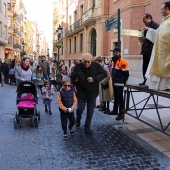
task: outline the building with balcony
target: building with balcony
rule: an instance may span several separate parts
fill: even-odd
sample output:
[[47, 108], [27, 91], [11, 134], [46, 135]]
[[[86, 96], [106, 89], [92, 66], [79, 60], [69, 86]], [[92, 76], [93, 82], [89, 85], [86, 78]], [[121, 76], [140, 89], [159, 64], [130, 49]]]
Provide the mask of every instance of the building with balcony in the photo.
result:
[[13, 8], [13, 44], [14, 54], [14, 58], [20, 58], [21, 46], [21, 34], [20, 29], [21, 25], [20, 12], [20, 7], [19, 0], [14, 1], [12, 0]]
[[28, 19], [29, 18], [25, 17], [24, 22], [24, 40], [25, 44], [23, 45], [25, 45], [25, 49], [26, 55], [31, 57], [33, 60], [33, 54], [34, 56], [33, 51], [34, 53], [33, 48], [33, 35], [35, 32], [35, 31], [31, 23]]
[[34, 59], [38, 59], [39, 54], [40, 56], [40, 52], [39, 37], [40, 36], [39, 33], [38, 26], [36, 21], [30, 21], [34, 29], [33, 40], [33, 51]]
[[8, 10], [7, 6], [8, 8], [7, 0], [4, 0], [0, 1], [0, 57], [3, 62], [5, 59], [5, 45], [8, 44], [8, 18], [7, 20], [8, 14]]
[[11, 0], [7, 0], [7, 8], [8, 12], [7, 10], [8, 20], [8, 42], [6, 46], [5, 44], [5, 59], [12, 59], [14, 56], [13, 41], [13, 13], [14, 15], [13, 10], [12, 2]]
[[[121, 29], [127, 29], [136, 30], [143, 29], [144, 25], [142, 20], [142, 16], [146, 13], [152, 14], [154, 21], [160, 23], [162, 19], [160, 12], [161, 5], [165, 1], [145, 0], [144, 1], [138, 0], [126, 0], [128, 1], [120, 0], [103, 0], [105, 1], [97, 0], [60, 0], [60, 25], [62, 25], [63, 29], [62, 37], [60, 41], [62, 41], [64, 47], [63, 54], [60, 50], [60, 58], [66, 61], [70, 65], [72, 60], [76, 59], [81, 60], [82, 53], [87, 52], [91, 53], [94, 57], [97, 56], [104, 56], [110, 61], [112, 54], [109, 49], [113, 49], [118, 43], [118, 35], [117, 26], [113, 29], [105, 32], [105, 21], [114, 17], [117, 17], [118, 7], [120, 10], [120, 19]], [[142, 68], [142, 56], [140, 55], [141, 47], [139, 43], [138, 37], [132, 36], [122, 35], [120, 36], [121, 44], [121, 50], [122, 56], [128, 60], [130, 64], [131, 75], [138, 76], [142, 76], [141, 72]]]
[[45, 55], [46, 56], [47, 55], [47, 51], [48, 45], [46, 39], [46, 37], [43, 31], [40, 31], [39, 34], [39, 43], [40, 55]]
[[60, 18], [61, 18], [60, 16], [62, 7], [61, 9], [61, 6], [60, 1], [56, 0], [54, 0], [53, 3], [53, 54], [54, 56], [52, 57], [56, 59], [58, 54], [58, 50], [56, 45], [57, 45], [58, 40], [57, 31], [57, 27], [58, 29], [60, 22]]
[[27, 13], [26, 9], [23, 2], [21, 1], [23, 0], [20, 0], [20, 13], [21, 27], [20, 26], [21, 37], [20, 41], [21, 47], [20, 56], [21, 58], [25, 56], [26, 55], [25, 48], [25, 38], [24, 40], [25, 36], [24, 38], [25, 27], [25, 23], [24, 25], [25, 21], [25, 20]]

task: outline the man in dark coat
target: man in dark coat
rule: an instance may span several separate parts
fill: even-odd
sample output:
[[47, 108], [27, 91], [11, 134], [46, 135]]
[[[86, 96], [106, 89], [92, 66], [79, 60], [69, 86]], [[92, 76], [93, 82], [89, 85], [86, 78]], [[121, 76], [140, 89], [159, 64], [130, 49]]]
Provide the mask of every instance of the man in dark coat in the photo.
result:
[[[146, 38], [146, 31], [144, 31], [144, 37], [139, 37], [139, 39], [142, 44], [141, 53], [143, 56], [143, 69], [142, 67], [144, 81], [138, 85], [145, 85], [146, 81], [146, 79], [145, 75], [147, 70], [151, 55], [153, 46], [153, 43], [149, 40]], [[152, 28], [156, 30], [159, 26], [160, 25], [152, 20], [152, 16], [150, 14], [146, 13], [147, 14], [144, 14], [143, 18], [143, 22], [146, 26], [147, 27]]]
[[93, 115], [94, 109], [96, 103], [96, 99], [98, 95], [99, 91], [99, 82], [107, 76], [107, 74], [104, 70], [98, 63], [94, 62], [92, 62], [93, 58], [91, 54], [89, 53], [84, 53], [82, 57], [82, 61], [84, 62], [78, 64], [74, 67], [74, 71], [71, 73], [71, 77], [72, 81], [76, 86], [77, 92], [77, 96], [78, 104], [76, 112], [77, 117], [76, 118], [76, 126], [79, 127], [83, 111], [84, 111], [86, 103], [87, 103], [87, 114], [85, 123], [84, 127], [87, 134], [91, 135], [93, 134], [90, 128]]
[[50, 72], [50, 66], [48, 62], [47, 63], [46, 58], [43, 54], [41, 57], [41, 61], [40, 64], [43, 74], [43, 75], [45, 79], [45, 80], [49, 80]]

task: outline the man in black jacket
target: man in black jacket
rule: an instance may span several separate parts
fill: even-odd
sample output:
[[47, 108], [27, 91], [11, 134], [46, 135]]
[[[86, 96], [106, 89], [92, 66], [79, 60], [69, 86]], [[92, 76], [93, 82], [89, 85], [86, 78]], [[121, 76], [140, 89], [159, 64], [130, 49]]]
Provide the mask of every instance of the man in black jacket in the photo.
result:
[[84, 111], [86, 103], [87, 103], [87, 114], [85, 123], [84, 127], [87, 134], [92, 135], [92, 132], [90, 128], [92, 118], [96, 101], [99, 91], [99, 82], [107, 76], [107, 74], [104, 70], [98, 63], [94, 62], [92, 62], [93, 58], [91, 54], [89, 53], [84, 53], [82, 57], [82, 63], [77, 64], [74, 68], [74, 70], [71, 74], [71, 76], [72, 82], [76, 85], [77, 93], [77, 98], [78, 104], [76, 112], [77, 117], [76, 118], [76, 126], [79, 127], [83, 111]]
[[[146, 73], [150, 59], [152, 51], [153, 45], [153, 43], [149, 40], [145, 38], [146, 36], [146, 31], [144, 31], [144, 37], [139, 37], [139, 39], [142, 44], [141, 53], [143, 56], [143, 69], [142, 67], [144, 81], [138, 85], [145, 85], [146, 81], [145, 73]], [[159, 26], [160, 25], [152, 20], [152, 16], [150, 14], [146, 13], [147, 14], [144, 14], [143, 18], [143, 22], [146, 26], [147, 27], [152, 28], [156, 30]]]
[[50, 72], [50, 66], [48, 62], [47, 63], [46, 58], [43, 54], [41, 57], [41, 61], [40, 64], [43, 74], [43, 75], [45, 79], [45, 80], [49, 80]]

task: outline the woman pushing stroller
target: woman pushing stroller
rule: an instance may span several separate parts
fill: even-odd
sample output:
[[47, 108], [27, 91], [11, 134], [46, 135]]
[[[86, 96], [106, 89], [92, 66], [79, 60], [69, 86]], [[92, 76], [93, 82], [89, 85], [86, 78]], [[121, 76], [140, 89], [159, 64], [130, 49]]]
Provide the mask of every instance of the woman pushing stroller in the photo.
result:
[[16, 85], [18, 86], [20, 82], [27, 81], [31, 81], [31, 79], [33, 76], [34, 70], [30, 65], [30, 59], [28, 57], [24, 57], [22, 60], [21, 65], [16, 67], [15, 70]]

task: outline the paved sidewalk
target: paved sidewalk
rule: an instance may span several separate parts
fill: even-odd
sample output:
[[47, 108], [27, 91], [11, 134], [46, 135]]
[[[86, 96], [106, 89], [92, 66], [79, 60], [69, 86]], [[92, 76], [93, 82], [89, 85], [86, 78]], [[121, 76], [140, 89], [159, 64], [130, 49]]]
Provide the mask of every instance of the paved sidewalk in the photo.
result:
[[[131, 117], [132, 116], [125, 115], [125, 121], [123, 124], [120, 120], [120, 124], [124, 127], [122, 128], [126, 128], [131, 131], [132, 134], [134, 134], [147, 143], [152, 146], [156, 149], [161, 152], [165, 155], [169, 157], [170, 157], [170, 137], [162, 133]], [[143, 113], [142, 113], [147, 119], [152, 121], [155, 123], [159, 122], [158, 121], [158, 117], [156, 113], [152, 110], [148, 110]], [[169, 109], [163, 109], [163, 111], [161, 110], [160, 114], [162, 123], [166, 125], [169, 121]], [[142, 82], [143, 80], [142, 78], [130, 77], [128, 81], [129, 84], [138, 84]], [[166, 105], [169, 106], [169, 99], [163, 98], [160, 97], [159, 102], [159, 104], [166, 106]], [[137, 100], [141, 101], [146, 95], [147, 97], [146, 93], [140, 93], [133, 95], [135, 96], [135, 100]], [[115, 117], [116, 116], [110, 116], [114, 121]], [[149, 100], [150, 104], [153, 104], [153, 102]], [[109, 108], [112, 109], [112, 106]]]
[[139, 169], [148, 170], [161, 170], [170, 169], [170, 159], [152, 146], [138, 135], [138, 131], [129, 129], [126, 125], [131, 124], [131, 117], [127, 118], [126, 123], [119, 122], [115, 121], [113, 116], [106, 115], [96, 109], [94, 115], [92, 123], [92, 129], [94, 132], [94, 136], [89, 136], [84, 133], [84, 118], [85, 114], [84, 112], [80, 128], [75, 128], [75, 136], [69, 136], [68, 141], [63, 141], [58, 108], [55, 96], [52, 105], [52, 110], [53, 114], [51, 116], [45, 113], [41, 97], [39, 100], [38, 109], [41, 113], [41, 120], [38, 128], [34, 127], [32, 128], [30, 124], [30, 120], [28, 119], [23, 120], [23, 127], [20, 129], [14, 129], [13, 124], [13, 120], [16, 110], [16, 96], [15, 92], [16, 88], [15, 86], [9, 86], [5, 85], [4, 87], [0, 87], [0, 109], [0, 169], [5, 170], [76, 170], [80, 169], [87, 170], [141, 170]]

